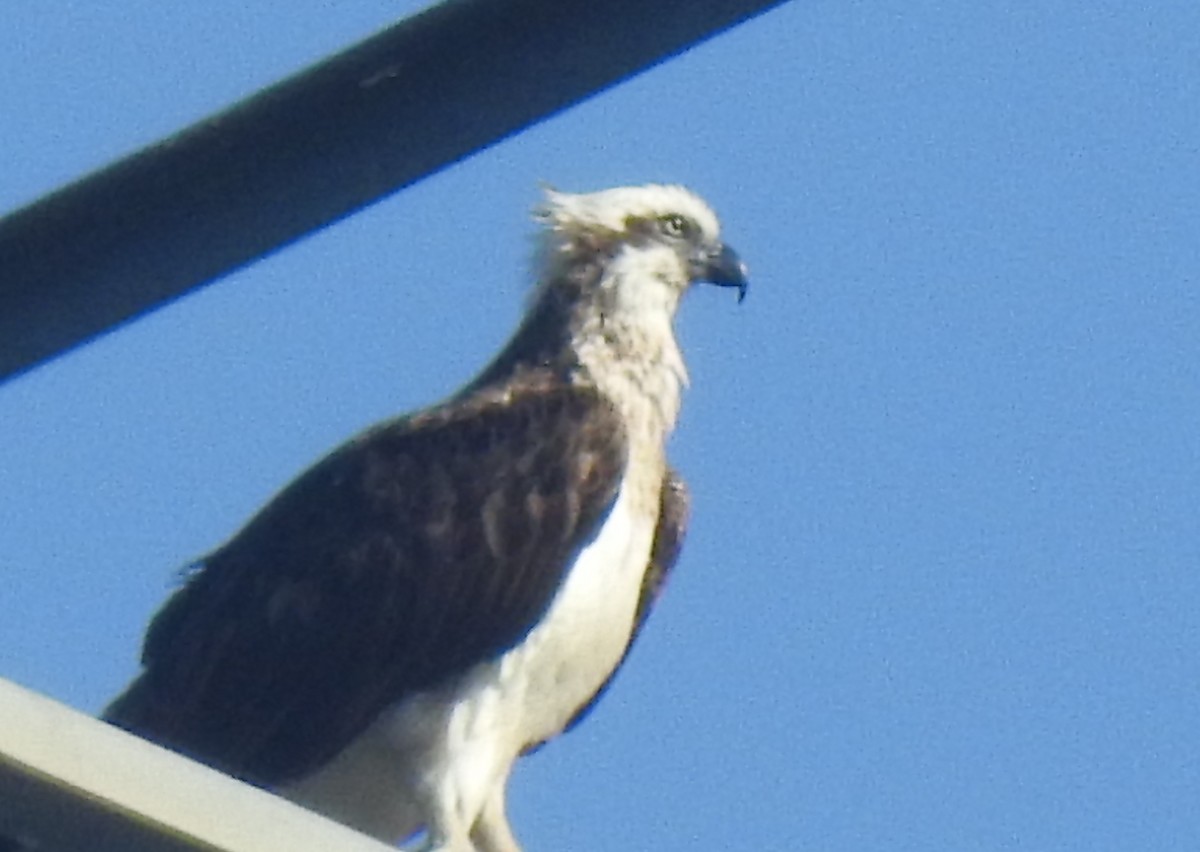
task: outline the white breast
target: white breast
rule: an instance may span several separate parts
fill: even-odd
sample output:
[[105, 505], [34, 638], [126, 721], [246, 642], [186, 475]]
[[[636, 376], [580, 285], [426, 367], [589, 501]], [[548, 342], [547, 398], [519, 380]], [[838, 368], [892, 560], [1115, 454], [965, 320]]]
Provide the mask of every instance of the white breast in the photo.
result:
[[543, 621], [526, 639], [500, 659], [498, 670], [482, 675], [489, 687], [504, 693], [504, 708], [517, 722], [523, 746], [557, 734], [613, 671], [625, 651], [633, 625], [642, 580], [652, 545], [654, 519], [631, 510], [628, 492], [624, 487], [596, 538], [581, 551]]
[[449, 806], [469, 822], [495, 790], [501, 790], [511, 766], [524, 748], [558, 734], [579, 708], [586, 703], [620, 662], [632, 631], [642, 579], [648, 563], [656, 519], [632, 509], [633, 491], [626, 483], [595, 538], [582, 549], [542, 621], [524, 640], [497, 660], [477, 665], [446, 689], [408, 699], [385, 714], [325, 768], [283, 792], [291, 799], [391, 842], [404, 838], [424, 822], [426, 803], [433, 799]]

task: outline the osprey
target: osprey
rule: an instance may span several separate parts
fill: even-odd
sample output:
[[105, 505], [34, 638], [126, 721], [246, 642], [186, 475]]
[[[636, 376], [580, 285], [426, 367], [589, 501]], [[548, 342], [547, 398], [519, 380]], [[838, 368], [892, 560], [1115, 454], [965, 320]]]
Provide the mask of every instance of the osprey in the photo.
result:
[[680, 186], [647, 185], [577, 195], [548, 191], [539, 211], [538, 275], [526, 315], [512, 339], [478, 377], [446, 402], [373, 427], [325, 457], [281, 492], [228, 542], [199, 562], [151, 622], [144, 642], [142, 673], [104, 712], [108, 721], [393, 844], [424, 830], [424, 848], [452, 852], [519, 852], [505, 813], [505, 786], [515, 760], [573, 725], [594, 705], [627, 655], [680, 551], [689, 502], [686, 486], [665, 460], [665, 441], [675, 425], [687, 372], [672, 329], [677, 304], [692, 283], [702, 281], [746, 290], [745, 266], [720, 239], [717, 217], [700, 198]]

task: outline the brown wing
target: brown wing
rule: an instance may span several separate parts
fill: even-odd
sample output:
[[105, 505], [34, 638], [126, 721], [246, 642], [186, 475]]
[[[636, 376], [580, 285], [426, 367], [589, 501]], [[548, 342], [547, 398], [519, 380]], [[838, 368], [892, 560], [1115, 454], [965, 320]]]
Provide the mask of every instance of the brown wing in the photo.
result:
[[[586, 703], [577, 710], [563, 731], [569, 731], [583, 720], [594, 708], [609, 688], [628, 657], [655, 604], [660, 596], [682, 550], [690, 511], [690, 496], [685, 483], [674, 469], [668, 467], [661, 492], [659, 516], [649, 562], [643, 578], [631, 636], [621, 659], [610, 675]], [[529, 750], [540, 747], [541, 742]]]
[[105, 712], [110, 721], [252, 782], [271, 786], [302, 776], [335, 755], [391, 704], [518, 643], [548, 606], [574, 553], [595, 533], [615, 498], [625, 463], [624, 433], [619, 417], [595, 391], [545, 384], [523, 390], [489, 391], [376, 428], [330, 455], [283, 491], [230, 542], [212, 554], [154, 618], [146, 637], [143, 674]]

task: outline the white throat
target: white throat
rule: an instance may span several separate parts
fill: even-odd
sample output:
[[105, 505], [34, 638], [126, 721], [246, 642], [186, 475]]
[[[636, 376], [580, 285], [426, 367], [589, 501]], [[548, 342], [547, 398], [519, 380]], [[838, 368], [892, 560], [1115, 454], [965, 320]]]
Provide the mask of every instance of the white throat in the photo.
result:
[[619, 407], [629, 423], [659, 430], [662, 438], [674, 428], [680, 406], [682, 389], [688, 385], [687, 369], [674, 334], [673, 319], [680, 295], [685, 288], [685, 271], [673, 252], [628, 249], [613, 259], [600, 282], [594, 299], [573, 330], [572, 343], [586, 376]]

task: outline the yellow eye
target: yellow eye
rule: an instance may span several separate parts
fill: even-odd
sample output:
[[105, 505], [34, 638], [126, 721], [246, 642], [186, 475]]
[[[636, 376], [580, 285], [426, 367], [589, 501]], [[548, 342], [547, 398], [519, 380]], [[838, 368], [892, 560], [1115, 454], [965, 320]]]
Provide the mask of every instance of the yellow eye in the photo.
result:
[[691, 227], [690, 222], [683, 216], [679, 214], [668, 214], [659, 218], [659, 224], [662, 231], [667, 236], [679, 238], [685, 237], [690, 233]]

